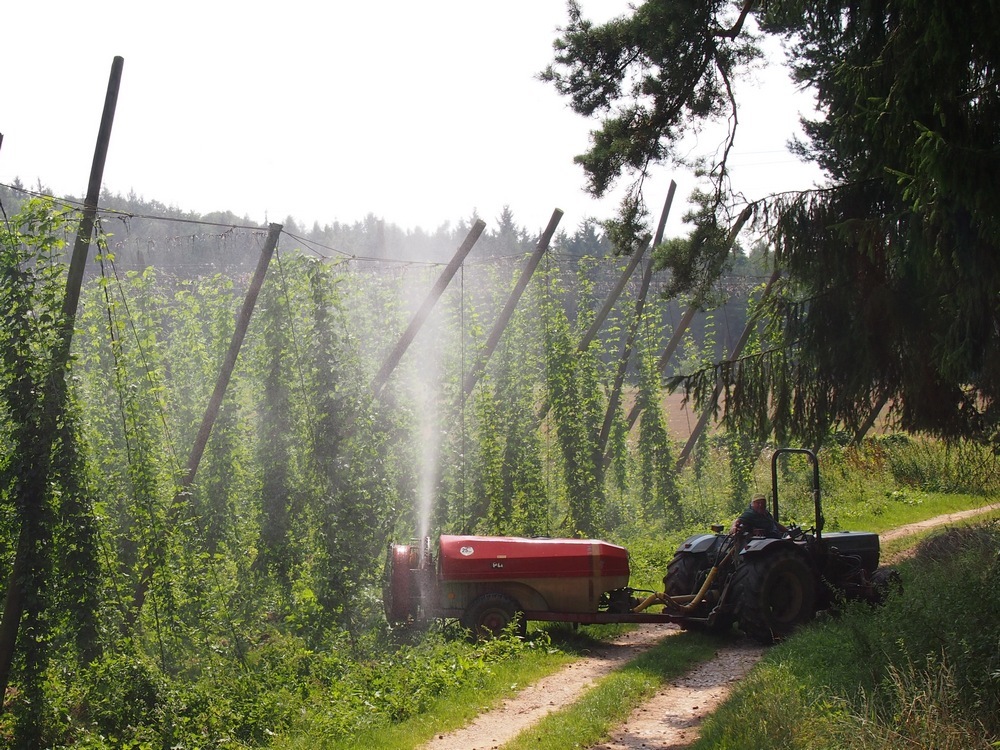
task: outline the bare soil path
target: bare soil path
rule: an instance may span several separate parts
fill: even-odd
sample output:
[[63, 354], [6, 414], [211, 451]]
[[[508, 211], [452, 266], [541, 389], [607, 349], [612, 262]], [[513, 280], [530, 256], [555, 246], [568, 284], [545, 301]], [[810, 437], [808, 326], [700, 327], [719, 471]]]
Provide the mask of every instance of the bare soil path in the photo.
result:
[[[548, 714], [575, 701], [600, 678], [680, 630], [676, 626], [644, 625], [520, 691], [497, 708], [482, 714], [464, 728], [438, 736], [423, 746], [423, 750], [496, 750]], [[721, 646], [715, 657], [662, 687], [654, 697], [636, 708], [622, 727], [607, 741], [595, 746], [591, 750], [683, 750], [697, 739], [702, 719], [714, 710], [764, 653], [766, 648], [741, 640]], [[883, 542], [1000, 509], [999, 502], [982, 508], [948, 514], [900, 527], [880, 535]], [[885, 561], [891, 563], [903, 558], [902, 554]]]
[[634, 710], [626, 722], [608, 741], [595, 746], [592, 750], [635, 750], [655, 748], [662, 750], [677, 750], [687, 747], [697, 736], [702, 719], [709, 713], [729, 694], [731, 687], [743, 678], [764, 653], [765, 647], [746, 641], [720, 648], [715, 656], [661, 689], [655, 696]]
[[895, 529], [880, 534], [880, 542], [885, 542], [917, 533], [922, 531], [941, 526], [994, 511], [1000, 510], [1000, 502], [978, 508], [943, 515], [899, 527]]
[[550, 713], [575, 701], [600, 678], [656, 645], [665, 638], [680, 632], [676, 625], [654, 625], [642, 626], [596, 649], [592, 653], [527, 687], [495, 709], [480, 715], [472, 723], [461, 729], [435, 737], [432, 741], [422, 746], [426, 750], [494, 750]]

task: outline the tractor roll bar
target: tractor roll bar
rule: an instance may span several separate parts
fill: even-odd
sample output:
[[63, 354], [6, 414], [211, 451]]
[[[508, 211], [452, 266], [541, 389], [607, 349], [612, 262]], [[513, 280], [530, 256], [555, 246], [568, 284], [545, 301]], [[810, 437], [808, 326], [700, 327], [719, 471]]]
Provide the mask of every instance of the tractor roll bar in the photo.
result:
[[779, 448], [774, 451], [771, 460], [772, 490], [772, 503], [773, 509], [772, 514], [777, 522], [779, 518], [778, 472], [777, 467], [778, 458], [783, 454], [802, 454], [808, 456], [812, 466], [812, 494], [815, 512], [815, 535], [817, 539], [822, 539], [822, 529], [824, 525], [824, 518], [822, 512], [818, 458], [813, 450], [802, 448]]

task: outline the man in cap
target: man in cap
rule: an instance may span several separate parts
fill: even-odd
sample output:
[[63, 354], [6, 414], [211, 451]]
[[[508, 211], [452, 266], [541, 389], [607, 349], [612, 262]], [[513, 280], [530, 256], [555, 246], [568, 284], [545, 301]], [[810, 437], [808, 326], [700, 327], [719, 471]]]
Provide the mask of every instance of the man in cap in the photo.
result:
[[766, 496], [759, 494], [753, 497], [749, 506], [734, 522], [730, 532], [736, 532], [740, 527], [754, 536], [761, 536], [775, 538], [779, 538], [788, 530], [785, 526], [777, 522], [768, 510]]

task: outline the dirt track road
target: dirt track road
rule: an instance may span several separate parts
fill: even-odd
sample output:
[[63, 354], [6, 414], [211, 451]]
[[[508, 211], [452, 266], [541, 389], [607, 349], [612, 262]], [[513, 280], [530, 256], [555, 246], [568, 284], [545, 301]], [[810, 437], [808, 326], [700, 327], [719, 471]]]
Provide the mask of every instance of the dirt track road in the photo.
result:
[[653, 748], [664, 750], [675, 750], [685, 747], [696, 738], [702, 719], [715, 708], [730, 691], [731, 687], [745, 676], [764, 653], [764, 646], [745, 641], [721, 648], [714, 657], [664, 687], [651, 699], [634, 710], [627, 721], [612, 736], [608, 741], [594, 746], [593, 750], [637, 750]]
[[917, 533], [922, 531], [941, 526], [994, 511], [1000, 510], [1000, 502], [979, 508], [943, 515], [897, 528], [880, 534], [880, 542], [885, 542]]
[[489, 750], [497, 748], [550, 713], [575, 701], [600, 678], [651, 648], [664, 639], [681, 631], [674, 625], [643, 625], [556, 672], [523, 689], [496, 709], [482, 714], [466, 727], [451, 733], [439, 735], [422, 747], [428, 750]]
[[[496, 750], [548, 714], [574, 702], [601, 677], [679, 631], [676, 626], [644, 625], [517, 693], [496, 709], [482, 714], [463, 729], [438, 736], [423, 746], [423, 750]], [[720, 647], [715, 657], [662, 687], [652, 699], [637, 707], [622, 727], [606, 742], [597, 745], [591, 750], [683, 750], [697, 739], [701, 720], [716, 708], [763, 654], [766, 648], [741, 640]], [[901, 527], [880, 535], [884, 542], [1000, 509], [999, 503], [978, 509], [948, 514]]]

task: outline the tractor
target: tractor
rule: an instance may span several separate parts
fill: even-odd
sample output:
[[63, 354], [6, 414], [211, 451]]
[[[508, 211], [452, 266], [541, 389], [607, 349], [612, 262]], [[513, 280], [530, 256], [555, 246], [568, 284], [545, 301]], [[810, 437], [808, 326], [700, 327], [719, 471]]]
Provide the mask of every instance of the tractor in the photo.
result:
[[726, 534], [720, 526], [712, 527], [713, 534], [693, 535], [683, 543], [668, 566], [662, 594], [653, 594], [636, 607], [639, 611], [661, 603], [665, 614], [672, 614], [683, 627], [718, 632], [728, 630], [734, 622], [748, 636], [767, 643], [782, 638], [840, 599], [860, 599], [879, 604], [891, 589], [900, 585], [898, 573], [890, 568], [878, 568], [880, 548], [876, 533], [843, 531], [825, 534], [820, 491], [818, 459], [812, 450], [781, 447], [771, 457], [771, 513], [775, 520], [779, 520], [779, 459], [788, 454], [804, 454], [811, 462], [814, 526], [805, 529], [792, 525], [779, 539], [753, 535], [750, 530], [739, 527]]

